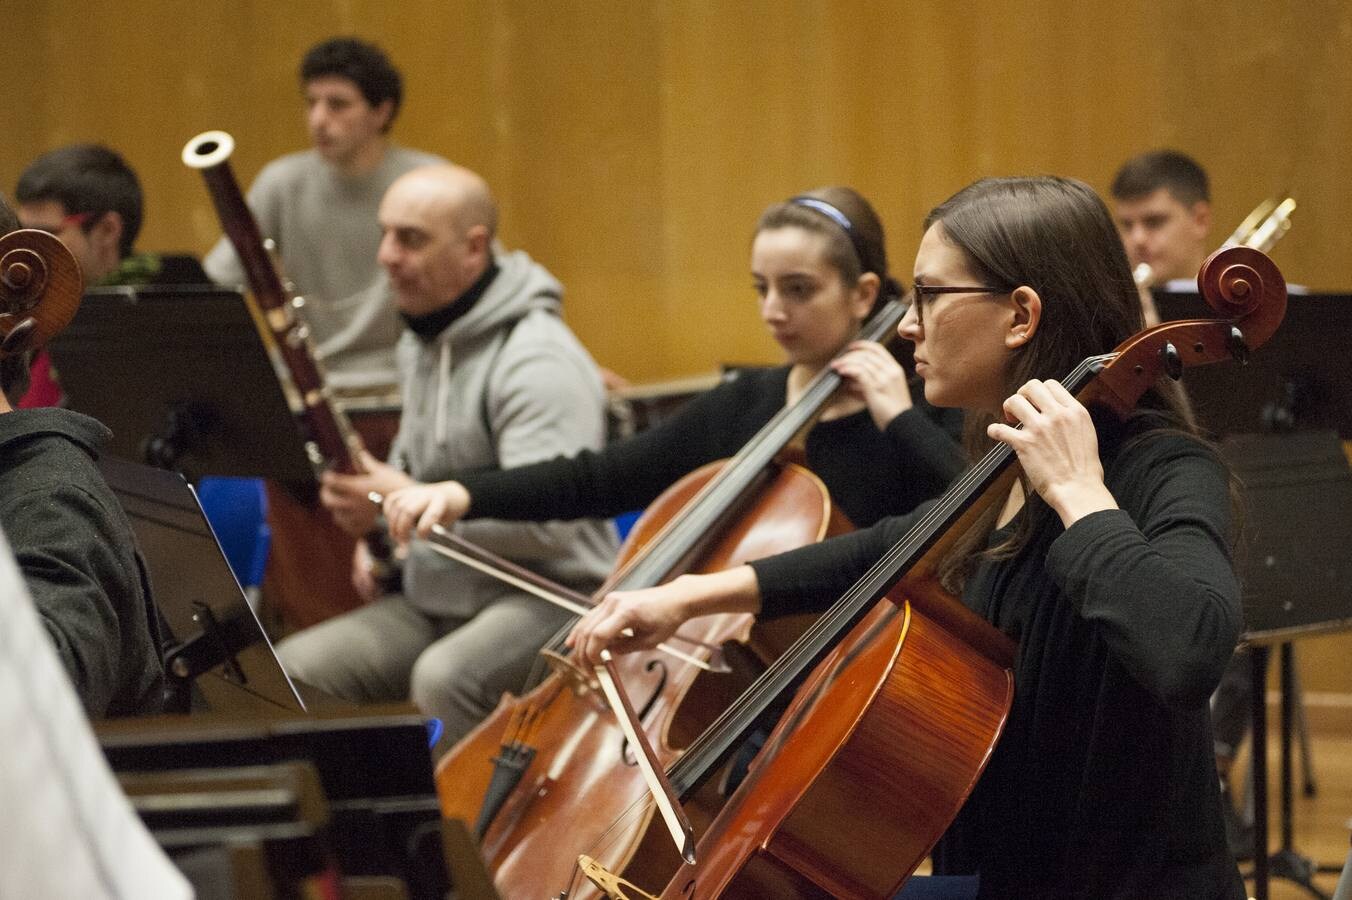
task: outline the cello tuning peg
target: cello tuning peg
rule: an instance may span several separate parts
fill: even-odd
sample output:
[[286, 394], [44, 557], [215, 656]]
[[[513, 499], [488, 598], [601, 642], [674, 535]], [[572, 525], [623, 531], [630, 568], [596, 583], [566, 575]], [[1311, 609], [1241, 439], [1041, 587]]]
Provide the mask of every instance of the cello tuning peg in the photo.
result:
[[9, 356], [28, 349], [32, 341], [37, 324], [36, 320], [29, 315], [16, 324], [0, 341], [0, 355]]
[[1234, 359], [1241, 365], [1248, 365], [1250, 354], [1250, 349], [1240, 329], [1236, 326], [1231, 326], [1226, 342], [1228, 350]]
[[1165, 372], [1172, 380], [1177, 381], [1181, 379], [1183, 372], [1183, 364], [1182, 359], [1175, 345], [1171, 342], [1166, 342], [1160, 353]]

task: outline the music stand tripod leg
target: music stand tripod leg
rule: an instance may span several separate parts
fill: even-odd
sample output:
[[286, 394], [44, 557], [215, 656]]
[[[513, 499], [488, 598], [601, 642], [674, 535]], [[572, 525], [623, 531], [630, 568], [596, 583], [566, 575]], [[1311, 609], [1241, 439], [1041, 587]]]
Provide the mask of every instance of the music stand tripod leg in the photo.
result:
[[1302, 685], [1298, 668], [1292, 668], [1292, 698], [1294, 705], [1295, 727], [1301, 753], [1301, 766], [1303, 778], [1303, 792], [1306, 797], [1313, 797], [1318, 792], [1314, 765], [1312, 744], [1310, 738]]
[[1268, 862], [1267, 784], [1266, 743], [1267, 738], [1264, 675], [1270, 648], [1261, 645], [1251, 647], [1251, 734], [1252, 760], [1250, 765], [1254, 808], [1254, 895], [1257, 900], [1268, 900], [1269, 867]]
[[1270, 859], [1270, 874], [1298, 885], [1311, 895], [1322, 900], [1329, 900], [1329, 895], [1318, 889], [1312, 880], [1317, 868], [1315, 864], [1294, 849], [1293, 830], [1293, 780], [1292, 739], [1295, 716], [1295, 675], [1293, 647], [1289, 641], [1280, 645], [1281, 753], [1281, 847]]

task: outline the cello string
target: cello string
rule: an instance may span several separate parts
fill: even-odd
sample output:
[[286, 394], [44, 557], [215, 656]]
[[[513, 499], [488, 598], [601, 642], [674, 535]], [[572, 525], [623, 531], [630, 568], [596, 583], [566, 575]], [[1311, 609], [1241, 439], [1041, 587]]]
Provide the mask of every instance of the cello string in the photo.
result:
[[[618, 843], [626, 833], [619, 830], [624, 826], [626, 831], [633, 830], [626, 828], [633, 822], [652, 813], [649, 808], [655, 805], [652, 796], [644, 790], [613, 820], [608, 828], [588, 847], [581, 852], [600, 861], [604, 860], [607, 853], [611, 851], [619, 852]], [[575, 866], [574, 880], [570, 885], [570, 890], [578, 884], [577, 878], [583, 877]], [[620, 867], [612, 863], [606, 867], [615, 874], [620, 874], [614, 870]], [[573, 896], [570, 892], [567, 896]]]

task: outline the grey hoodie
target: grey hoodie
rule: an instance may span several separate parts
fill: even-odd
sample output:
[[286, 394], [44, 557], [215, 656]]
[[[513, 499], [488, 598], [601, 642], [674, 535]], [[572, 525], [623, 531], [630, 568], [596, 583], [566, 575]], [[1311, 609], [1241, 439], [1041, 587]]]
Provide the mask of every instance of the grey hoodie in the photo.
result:
[[[447, 480], [462, 472], [488, 468], [511, 468], [603, 445], [605, 433], [605, 398], [597, 366], [560, 317], [561, 284], [522, 251], [496, 254], [500, 271], [471, 310], [429, 342], [406, 330], [395, 350], [403, 388], [403, 415], [389, 459], [420, 482]], [[610, 523], [597, 521], [534, 523], [476, 520], [455, 525], [457, 533], [493, 552], [576, 589], [591, 591], [609, 571], [617, 551], [617, 537]], [[433, 616], [468, 616], [516, 589], [434, 553], [425, 544], [414, 542], [404, 568], [404, 590], [409, 602]]]

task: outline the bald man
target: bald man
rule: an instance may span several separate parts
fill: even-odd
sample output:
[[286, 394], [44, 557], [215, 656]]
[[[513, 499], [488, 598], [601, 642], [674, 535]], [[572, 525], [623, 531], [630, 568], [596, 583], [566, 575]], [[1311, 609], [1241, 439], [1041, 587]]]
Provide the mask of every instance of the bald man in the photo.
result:
[[[403, 393], [403, 414], [388, 465], [367, 458], [368, 475], [325, 474], [320, 497], [344, 528], [357, 535], [373, 527], [377, 510], [366, 496], [418, 481], [439, 481], [473, 469], [513, 467], [601, 446], [605, 432], [604, 395], [596, 364], [560, 318], [561, 285], [524, 253], [496, 250], [497, 208], [486, 182], [468, 169], [447, 165], [415, 169], [394, 182], [381, 200], [379, 262], [388, 274], [397, 307], [406, 327], [396, 351]], [[414, 543], [404, 564], [403, 591], [283, 640], [277, 649], [289, 673], [352, 702], [381, 702], [408, 698], [444, 723], [442, 750], [452, 745], [495, 707], [504, 691], [520, 692], [539, 648], [569, 619], [566, 612]], [[617, 547], [613, 527], [599, 522], [528, 524], [485, 520], [456, 525], [464, 538], [570, 587], [590, 592], [608, 572]], [[358, 544], [353, 581], [368, 599], [374, 595], [364, 545]]]

